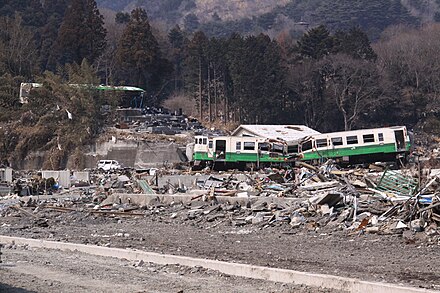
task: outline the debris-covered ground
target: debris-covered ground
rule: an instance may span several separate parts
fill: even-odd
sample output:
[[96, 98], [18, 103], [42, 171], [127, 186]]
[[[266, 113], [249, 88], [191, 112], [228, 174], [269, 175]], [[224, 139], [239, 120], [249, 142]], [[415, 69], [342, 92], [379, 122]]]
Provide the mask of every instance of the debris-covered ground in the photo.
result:
[[0, 266], [0, 292], [22, 293], [27, 292], [146, 292], [277, 292], [331, 293], [340, 291], [262, 281], [240, 278], [197, 267], [193, 268], [176, 265], [158, 265], [149, 263], [94, 256], [81, 253], [39, 249], [33, 249], [25, 247], [8, 246], [4, 251], [3, 262]]
[[438, 253], [440, 246], [440, 200], [438, 193], [440, 182], [436, 170], [420, 170], [413, 168], [392, 170], [380, 165], [372, 165], [367, 168], [342, 169], [328, 162], [317, 168], [303, 163], [292, 169], [264, 169], [254, 172], [241, 172], [235, 171], [216, 173], [206, 170], [197, 173], [186, 170], [163, 170], [153, 169], [140, 172], [121, 170], [110, 172], [91, 171], [89, 182], [74, 182], [70, 189], [50, 191], [54, 194], [29, 197], [5, 196], [0, 204], [1, 234], [6, 235], [74, 242], [112, 247], [135, 248], [151, 251], [329, 274], [375, 281], [383, 281], [440, 290], [440, 275], [436, 269], [440, 264]]

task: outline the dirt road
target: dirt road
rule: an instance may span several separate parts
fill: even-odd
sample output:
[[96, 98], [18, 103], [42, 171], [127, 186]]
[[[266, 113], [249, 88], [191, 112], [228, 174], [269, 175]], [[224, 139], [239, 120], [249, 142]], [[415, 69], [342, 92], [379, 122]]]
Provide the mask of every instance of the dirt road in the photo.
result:
[[244, 263], [359, 278], [364, 280], [381, 281], [440, 290], [440, 260], [438, 256], [439, 244], [416, 240], [410, 241], [399, 235], [349, 234], [336, 228], [329, 227], [318, 232], [312, 232], [302, 229], [293, 229], [289, 225], [267, 226], [254, 225], [243, 227], [234, 226], [226, 221], [216, 226], [212, 223], [172, 219], [168, 216], [151, 214], [142, 219], [95, 216], [79, 212], [64, 213], [54, 212], [45, 215], [49, 220], [43, 225], [31, 217], [16, 218], [12, 217], [4, 218], [0, 233], [4, 235], [46, 239], [124, 248], [134, 247], [142, 250]]
[[172, 265], [162, 266], [149, 263], [138, 262], [93, 256], [82, 253], [40, 249], [32, 249], [24, 247], [15, 247], [2, 250], [4, 263], [0, 264], [0, 292], [24, 293], [29, 292], [42, 292], [46, 293], [57, 292], [165, 292], [249, 292], [304, 292], [312, 293], [337, 291], [285, 284], [240, 278], [222, 274], [216, 271]]

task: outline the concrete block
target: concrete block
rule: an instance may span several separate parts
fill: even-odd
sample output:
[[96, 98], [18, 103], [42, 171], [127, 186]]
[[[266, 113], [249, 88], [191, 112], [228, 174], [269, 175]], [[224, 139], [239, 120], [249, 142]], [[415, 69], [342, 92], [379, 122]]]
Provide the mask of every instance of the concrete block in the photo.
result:
[[0, 182], [6, 182], [11, 183], [13, 178], [12, 177], [12, 168], [4, 168], [0, 169]]
[[41, 170], [42, 176], [42, 178], [46, 179], [50, 178], [54, 178], [62, 187], [66, 188], [70, 188], [71, 184], [70, 177], [70, 171], [68, 170], [57, 171], [53, 170], [43, 170], [42, 172]]
[[90, 178], [90, 175], [88, 171], [76, 171], [74, 172], [73, 173], [73, 177], [72, 179], [84, 182], [89, 182]]

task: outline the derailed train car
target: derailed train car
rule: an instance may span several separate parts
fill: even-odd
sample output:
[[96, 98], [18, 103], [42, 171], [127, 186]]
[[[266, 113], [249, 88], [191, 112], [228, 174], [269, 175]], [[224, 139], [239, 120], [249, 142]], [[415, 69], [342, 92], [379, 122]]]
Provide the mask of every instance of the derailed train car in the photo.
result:
[[395, 126], [391, 127], [357, 130], [320, 134], [305, 138], [300, 142], [299, 147], [300, 159], [304, 161], [317, 161], [329, 159], [333, 159], [337, 162], [343, 164], [358, 164], [369, 163], [379, 161], [385, 162], [400, 161], [404, 162], [410, 150], [411, 143], [409, 134], [405, 126]]
[[194, 166], [201, 168], [208, 166], [218, 169], [239, 168], [237, 169], [259, 168], [267, 166], [293, 166], [297, 160], [316, 163], [331, 159], [342, 165], [361, 164], [380, 161], [385, 162], [394, 162], [399, 161], [404, 162], [410, 150], [411, 143], [409, 134], [405, 126], [388, 127], [319, 134], [306, 137], [298, 141], [290, 142], [266, 139], [258, 137], [234, 136], [224, 136], [211, 138], [204, 136], [196, 136], [193, 153]]
[[277, 140], [273, 140], [256, 137], [222, 136], [210, 138], [205, 136], [196, 136], [195, 139], [193, 155], [194, 166], [201, 168], [209, 165], [217, 169], [221, 169], [236, 168], [240, 169], [259, 168], [266, 166], [281, 166], [294, 161], [290, 160], [292, 156], [287, 154], [287, 146], [285, 142]]

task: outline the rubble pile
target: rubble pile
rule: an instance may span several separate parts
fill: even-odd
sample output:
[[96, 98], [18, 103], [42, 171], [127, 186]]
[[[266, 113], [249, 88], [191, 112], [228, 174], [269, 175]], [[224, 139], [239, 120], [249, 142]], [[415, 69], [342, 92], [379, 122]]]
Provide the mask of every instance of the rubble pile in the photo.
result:
[[118, 109], [119, 119], [120, 121], [115, 126], [120, 129], [130, 129], [136, 132], [143, 133], [170, 135], [174, 135], [189, 132], [195, 132], [199, 134], [205, 133], [208, 134], [219, 135], [223, 133], [221, 131], [207, 130], [203, 126], [197, 119], [185, 115], [180, 111], [175, 111], [173, 112], [163, 108], [152, 107], [148, 107], [143, 109], [133, 108], [128, 108]]
[[[151, 204], [149, 208], [157, 213], [164, 213], [172, 219], [191, 220], [211, 222], [227, 222], [235, 226], [257, 224], [266, 227], [288, 224], [293, 228], [303, 228], [316, 232], [322, 229], [341, 230], [351, 233], [403, 234], [408, 241], [427, 239], [434, 242], [440, 241], [440, 230], [438, 226], [440, 222], [440, 197], [436, 194], [440, 181], [436, 175], [418, 190], [414, 178], [394, 171], [372, 172], [368, 170], [357, 170], [341, 171], [327, 166], [313, 176], [305, 169], [285, 171], [270, 174], [263, 179], [253, 179], [248, 175], [244, 181], [234, 180], [233, 174], [221, 181], [210, 176], [205, 182], [205, 188], [210, 188], [209, 192], [194, 197], [190, 204], [176, 204], [165, 207], [162, 203]], [[301, 174], [294, 179], [286, 179], [292, 171]], [[246, 201], [234, 201], [231, 199], [245, 196]], [[225, 195], [232, 198], [221, 204], [219, 198], [224, 199]], [[256, 199], [248, 194], [254, 194], [262, 199]], [[240, 190], [243, 186], [248, 191], [244, 192]], [[285, 201], [279, 200], [280, 196], [285, 197]], [[293, 180], [300, 183], [288, 184]], [[409, 193], [401, 193], [402, 189]]]
[[[280, 227], [292, 229], [292, 233], [301, 229], [317, 232], [345, 231], [348, 235], [361, 234], [400, 234], [409, 242], [423, 241], [440, 244], [440, 197], [438, 193], [440, 179], [437, 174], [424, 178], [424, 184], [419, 184], [417, 170], [390, 170], [379, 165], [372, 165], [366, 169], [339, 169], [329, 161], [318, 168], [302, 163], [291, 169], [264, 169], [257, 172], [240, 172], [234, 171], [214, 174], [207, 170], [203, 173], [195, 173], [185, 170], [163, 170], [153, 169], [139, 173], [128, 169], [109, 172], [92, 171], [89, 183], [75, 181], [71, 188], [60, 191], [53, 190], [55, 196], [43, 198], [30, 197], [26, 200], [0, 205], [0, 217], [25, 217], [34, 220], [33, 224], [42, 227], [52, 224], [51, 216], [61, 213], [79, 214], [83, 217], [154, 217], [184, 223], [191, 220], [207, 229], [222, 225], [236, 227], [251, 225], [261, 228]], [[167, 179], [161, 187], [159, 183], [167, 175], [178, 179], [176, 184]], [[185, 176], [193, 181], [191, 185], [183, 183]]]

